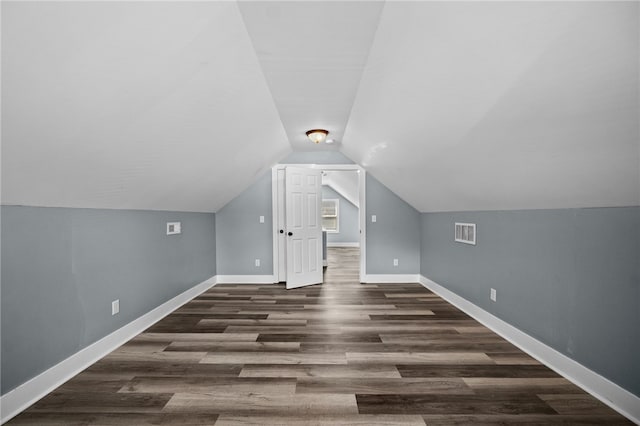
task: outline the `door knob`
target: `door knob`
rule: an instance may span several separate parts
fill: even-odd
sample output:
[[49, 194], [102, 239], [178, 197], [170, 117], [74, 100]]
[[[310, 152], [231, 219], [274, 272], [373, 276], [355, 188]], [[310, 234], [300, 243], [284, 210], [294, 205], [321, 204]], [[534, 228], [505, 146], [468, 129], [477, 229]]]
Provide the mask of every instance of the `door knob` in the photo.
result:
[[279, 229], [279, 233], [283, 234], [284, 232], [285, 231], [281, 229], [280, 231]]
[[294, 234], [292, 232], [287, 232], [289, 233], [286, 235], [291, 236]]

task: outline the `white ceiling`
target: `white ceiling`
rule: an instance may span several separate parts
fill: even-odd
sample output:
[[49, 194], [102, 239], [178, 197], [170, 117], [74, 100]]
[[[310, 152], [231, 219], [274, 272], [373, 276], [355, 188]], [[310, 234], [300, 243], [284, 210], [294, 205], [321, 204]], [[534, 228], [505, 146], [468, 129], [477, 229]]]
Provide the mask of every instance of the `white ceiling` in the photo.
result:
[[107, 208], [201, 211], [217, 211], [291, 149], [236, 3], [232, 2], [70, 2], [18, 3], [2, 2], [2, 22], [2, 178], [2, 201], [6, 204]]
[[[640, 205], [639, 62], [639, 4], [635, 2], [279, 2], [2, 2], [2, 204], [198, 211], [216, 211], [280, 159], [294, 150], [340, 150], [421, 211], [517, 209]], [[326, 127], [339, 142], [331, 146], [315, 146], [303, 138], [305, 129]]]
[[[383, 2], [306, 2], [302, 1], [260, 2], [240, 1], [239, 6], [246, 26], [291, 145], [296, 150], [337, 149], [344, 132], [383, 6]], [[329, 138], [335, 139], [338, 143], [316, 146], [310, 144], [304, 132], [315, 127], [329, 130]]]
[[329, 186], [353, 205], [359, 208], [359, 171], [353, 170], [324, 170], [322, 176], [322, 184]]

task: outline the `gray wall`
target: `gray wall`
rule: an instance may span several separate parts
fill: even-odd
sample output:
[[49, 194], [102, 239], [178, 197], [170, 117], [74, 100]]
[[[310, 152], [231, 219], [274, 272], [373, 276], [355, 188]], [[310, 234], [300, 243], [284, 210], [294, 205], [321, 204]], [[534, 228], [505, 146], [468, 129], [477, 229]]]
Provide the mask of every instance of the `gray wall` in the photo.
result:
[[[216, 213], [216, 223], [217, 271], [219, 275], [273, 275], [272, 206], [272, 177], [270, 171], [263, 175], [253, 184]], [[282, 164], [347, 164], [354, 163], [338, 151], [294, 151], [281, 161]], [[259, 215], [265, 216], [265, 224], [259, 223]], [[255, 259], [260, 259], [260, 267], [255, 267]]]
[[[4, 394], [90, 344], [143, 315], [168, 300], [216, 274], [215, 215], [210, 213], [52, 208], [1, 206], [2, 277], [1, 322], [2, 384], [1, 389]], [[166, 236], [167, 221], [182, 221], [182, 234]], [[120, 314], [111, 317], [111, 301], [120, 298]]]
[[327, 243], [359, 243], [360, 239], [359, 226], [359, 209], [345, 198], [329, 186], [323, 185], [322, 189], [323, 199], [339, 199], [339, 205], [338, 211], [339, 221], [339, 233], [327, 233]]
[[[217, 259], [217, 270], [219, 275], [273, 275], [272, 218], [272, 180], [271, 171], [265, 173], [262, 177], [216, 213]], [[260, 259], [260, 267], [255, 267], [255, 259]], [[262, 214], [265, 218], [264, 223], [260, 223], [259, 218]]]
[[[217, 257], [217, 271], [219, 275], [269, 275], [273, 273], [272, 234], [271, 172], [264, 175], [255, 183], [216, 213]], [[367, 173], [366, 186], [367, 236], [367, 274], [418, 274], [420, 269], [420, 213]], [[307, 152], [295, 151], [280, 162], [284, 164], [348, 164], [353, 162], [338, 151], [315, 151]], [[370, 214], [375, 214], [379, 217], [377, 223], [370, 223]], [[265, 215], [265, 224], [260, 224], [258, 220], [260, 215]], [[261, 267], [255, 267], [255, 258], [261, 258]], [[393, 258], [399, 258], [399, 267], [393, 267]]]
[[[366, 179], [366, 268], [366, 274], [419, 274], [420, 268], [420, 213], [372, 176], [367, 172]], [[350, 164], [355, 163], [343, 154], [335, 151], [312, 151], [308, 152], [294, 152], [279, 163], [285, 164], [289, 163], [342, 164]], [[371, 223], [371, 214], [377, 214], [377, 223]], [[393, 267], [393, 258], [399, 258], [399, 267]]]
[[[420, 270], [420, 213], [373, 177], [367, 173], [366, 180], [366, 262], [367, 274], [418, 274]], [[393, 258], [399, 259], [399, 266], [393, 267]], [[377, 221], [372, 224], [371, 215], [376, 215]]]
[[[443, 213], [422, 213], [421, 274], [436, 282], [639, 396], [640, 394], [640, 279], [640, 207], [606, 208]], [[453, 242], [455, 221], [477, 223], [477, 246], [472, 246]], [[497, 289], [497, 303], [489, 300], [490, 287]]]

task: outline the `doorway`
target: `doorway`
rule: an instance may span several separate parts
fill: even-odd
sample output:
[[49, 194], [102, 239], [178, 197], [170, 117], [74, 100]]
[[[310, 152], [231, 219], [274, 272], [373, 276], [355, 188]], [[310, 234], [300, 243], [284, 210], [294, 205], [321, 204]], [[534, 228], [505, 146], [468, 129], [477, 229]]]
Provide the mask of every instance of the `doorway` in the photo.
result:
[[[301, 168], [311, 168], [323, 172], [327, 180], [332, 182], [333, 188], [338, 187], [344, 193], [345, 191], [338, 182], [340, 178], [337, 172], [352, 172], [351, 178], [357, 180], [357, 191], [351, 191], [347, 196], [351, 199], [350, 203], [357, 205], [358, 222], [356, 230], [350, 230], [350, 237], [346, 237], [349, 241], [339, 241], [348, 234], [341, 232], [327, 233], [327, 243], [334, 247], [354, 247], [359, 244], [360, 255], [359, 260], [359, 279], [361, 283], [365, 274], [366, 260], [366, 244], [365, 199], [366, 195], [365, 186], [365, 170], [356, 164], [280, 164], [273, 167], [272, 172], [272, 197], [273, 219], [273, 266], [275, 282], [287, 282], [287, 250], [286, 207], [286, 167]], [[337, 223], [338, 228], [346, 226], [354, 227], [354, 222], [349, 223]], [[333, 222], [328, 216], [325, 221], [325, 225], [330, 226]], [[346, 204], [342, 208], [349, 208]], [[341, 234], [338, 239], [337, 233]], [[333, 238], [328, 237], [333, 234]]]

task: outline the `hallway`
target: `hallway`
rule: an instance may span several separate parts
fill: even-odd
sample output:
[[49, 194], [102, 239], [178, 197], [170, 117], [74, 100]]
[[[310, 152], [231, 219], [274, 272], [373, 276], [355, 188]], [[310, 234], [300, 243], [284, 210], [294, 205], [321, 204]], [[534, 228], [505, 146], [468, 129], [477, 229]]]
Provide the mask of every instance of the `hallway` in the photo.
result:
[[283, 285], [218, 285], [194, 299], [47, 396], [7, 424], [14, 425], [257, 425], [272, 424], [311, 425], [340, 424], [344, 425], [505, 424], [629, 424], [627, 420], [418, 284], [362, 284], [358, 283], [359, 248], [330, 248], [324, 284], [286, 291]]

